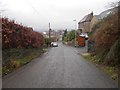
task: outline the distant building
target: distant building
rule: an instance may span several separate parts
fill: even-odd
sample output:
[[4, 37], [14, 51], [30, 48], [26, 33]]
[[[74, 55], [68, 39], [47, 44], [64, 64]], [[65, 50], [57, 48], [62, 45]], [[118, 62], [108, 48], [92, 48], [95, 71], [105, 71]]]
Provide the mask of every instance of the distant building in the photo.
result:
[[[57, 30], [59, 31], [51, 30], [50, 34], [51, 40], [51, 41], [55, 41], [62, 40], [62, 38], [63, 30]], [[45, 31], [42, 33], [45, 38], [49, 38], [49, 31]]]

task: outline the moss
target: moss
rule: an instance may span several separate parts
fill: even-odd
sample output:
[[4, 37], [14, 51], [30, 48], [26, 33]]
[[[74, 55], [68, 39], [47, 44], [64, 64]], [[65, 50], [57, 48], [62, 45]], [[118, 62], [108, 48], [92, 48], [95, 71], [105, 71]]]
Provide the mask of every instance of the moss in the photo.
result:
[[113, 67], [104, 65], [104, 66], [101, 67], [106, 73], [110, 75], [113, 80], [117, 80], [118, 78], [118, 68], [117, 67]]
[[100, 61], [96, 59], [96, 56], [94, 56], [90, 53], [83, 53], [82, 56], [87, 60], [94, 62], [97, 62]]
[[101, 60], [100, 59], [96, 59], [98, 58], [94, 55], [93, 57], [92, 54], [88, 53], [85, 53], [81, 55], [87, 60], [93, 63], [99, 68], [103, 70], [103, 71], [109, 75], [110, 75], [113, 80], [117, 80], [118, 78], [118, 67], [114, 66], [109, 66], [102, 63], [101, 64]]

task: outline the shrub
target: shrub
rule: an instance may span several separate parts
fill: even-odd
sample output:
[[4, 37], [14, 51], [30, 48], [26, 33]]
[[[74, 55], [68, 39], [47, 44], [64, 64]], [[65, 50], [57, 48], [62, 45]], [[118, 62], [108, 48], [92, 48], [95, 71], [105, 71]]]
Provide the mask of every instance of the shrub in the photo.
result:
[[120, 14], [120, 13], [116, 12], [114, 13], [103, 19], [103, 20], [96, 24], [93, 29], [94, 29], [93, 32], [92, 31], [89, 35], [89, 42], [94, 42], [94, 50], [92, 50], [96, 52], [95, 53], [102, 63], [107, 64], [113, 66], [113, 65], [117, 65], [116, 56], [118, 54], [116, 46], [117, 48], [118, 44], [117, 46], [118, 42], [117, 44], [118, 40], [119, 37], [120, 39], [120, 30], [118, 30], [118, 14]]
[[26, 27], [22, 25], [15, 23], [15, 21], [13, 20], [11, 21], [7, 19], [9, 18], [2, 18], [2, 44], [3, 48], [2, 46], [3, 49], [16, 48], [30, 48], [28, 47], [38, 48], [42, 46], [43, 44], [43, 38], [42, 34], [38, 33], [39, 32], [33, 31], [34, 30], [30, 27]]
[[50, 38], [45, 38], [44, 40], [46, 46], [47, 44], [47, 48], [51, 43], [51, 42]]

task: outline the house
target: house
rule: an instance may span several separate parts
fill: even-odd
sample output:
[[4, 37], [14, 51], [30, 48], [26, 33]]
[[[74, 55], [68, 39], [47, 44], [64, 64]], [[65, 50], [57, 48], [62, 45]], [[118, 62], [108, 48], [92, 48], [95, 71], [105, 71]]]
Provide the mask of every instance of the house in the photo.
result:
[[78, 24], [78, 29], [80, 32], [81, 33], [89, 33], [90, 31], [90, 24], [93, 17], [93, 12], [91, 12], [91, 13], [87, 15], [82, 19], [80, 21]]
[[100, 13], [99, 15], [94, 15], [91, 21], [90, 26], [90, 31], [91, 33], [92, 29], [94, 26], [96, 24], [103, 19], [111, 14], [113, 14], [118, 11], [117, 8], [111, 8], [113, 9], [109, 9]]
[[[94, 15], [91, 21], [90, 26], [90, 31], [91, 33], [93, 29], [94, 30], [96, 30], [92, 28], [99, 22], [104, 20], [104, 18], [108, 17], [112, 14], [116, 14], [114, 13], [118, 12], [118, 8], [116, 6], [115, 8], [109, 9], [102, 12], [98, 15]], [[88, 44], [87, 42], [88, 46], [88, 52], [95, 52], [95, 45], [96, 47], [95, 43], [96, 45], [95, 41], [90, 38], [88, 40]], [[117, 18], [119, 17], [114, 17]], [[95, 34], [94, 32], [93, 34]], [[95, 32], [96, 32], [97, 31], [95, 31]]]
[[81, 19], [79, 23], [78, 21], [78, 46], [85, 46], [85, 40], [88, 39], [88, 34], [90, 31], [90, 24], [93, 17], [93, 12], [91, 12], [91, 13], [87, 15], [82, 19]]
[[91, 21], [90, 26], [90, 31], [91, 33], [92, 29], [95, 25], [96, 24], [100, 21], [100, 19], [98, 15], [94, 15]]

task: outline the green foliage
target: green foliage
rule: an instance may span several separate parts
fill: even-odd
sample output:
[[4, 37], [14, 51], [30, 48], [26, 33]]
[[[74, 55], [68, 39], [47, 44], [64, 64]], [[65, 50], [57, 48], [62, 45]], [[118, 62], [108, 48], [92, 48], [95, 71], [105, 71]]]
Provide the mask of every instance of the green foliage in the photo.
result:
[[67, 34], [67, 30], [65, 30], [64, 32], [64, 36], [65, 38]]
[[47, 48], [51, 43], [51, 42], [50, 38], [45, 38], [44, 41], [45, 41], [45, 45], [47, 45]]
[[64, 32], [62, 39], [63, 42], [67, 34], [67, 28]]
[[113, 80], [117, 80], [118, 78], [118, 68], [116, 67], [104, 66], [102, 68], [106, 73], [110, 75]]
[[70, 31], [66, 34], [66, 37], [64, 37], [65, 41], [71, 41], [75, 39], [75, 32], [76, 34], [76, 39], [77, 37], [77, 32], [74, 30]]
[[66, 36], [68, 41], [73, 41], [71, 40], [75, 39], [75, 30], [70, 31], [67, 35], [68, 36]]
[[64, 36], [64, 41], [67, 42], [68, 41], [66, 36], [65, 38]]

